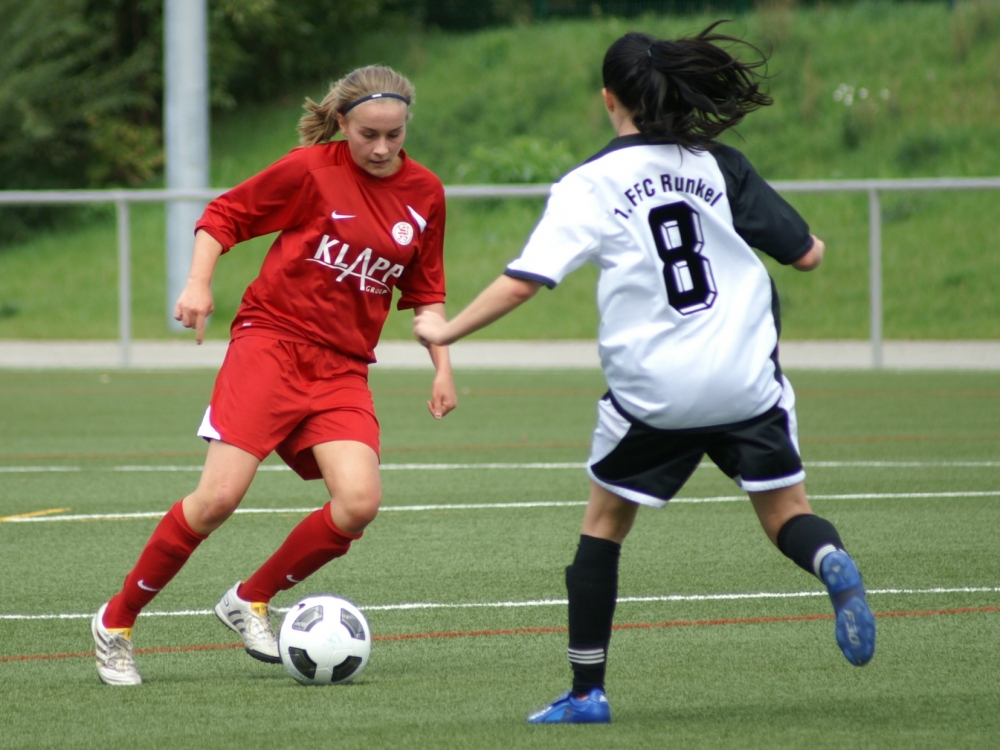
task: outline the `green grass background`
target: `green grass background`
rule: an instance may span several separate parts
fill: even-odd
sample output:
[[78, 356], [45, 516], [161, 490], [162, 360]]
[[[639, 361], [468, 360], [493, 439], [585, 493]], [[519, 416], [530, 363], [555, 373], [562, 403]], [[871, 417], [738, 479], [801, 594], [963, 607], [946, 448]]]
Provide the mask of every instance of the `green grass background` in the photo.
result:
[[[996, 0], [965, 0], [950, 12], [946, 3], [865, 2], [833, 6], [766, 5], [724, 28], [771, 51], [773, 106], [753, 114], [725, 140], [744, 150], [765, 178], [773, 180], [895, 177], [992, 176], [1000, 173], [1000, 5]], [[601, 58], [608, 44], [630, 28], [668, 37], [699, 31], [714, 15], [561, 21], [463, 34], [381, 32], [363, 42], [357, 63], [385, 62], [411, 76], [419, 91], [406, 147], [411, 155], [436, 171], [446, 183], [486, 181], [503, 165], [544, 172], [586, 159], [612, 136], [599, 100]], [[1000, 337], [1000, 256], [996, 231], [1000, 192], [984, 191], [890, 193], [883, 195], [885, 336], [896, 339], [995, 339]], [[113, 338], [117, 336], [116, 257], [113, 216], [107, 209], [92, 209], [89, 222], [0, 250], [0, 338]], [[868, 200], [864, 194], [800, 195], [788, 196], [830, 248], [822, 270], [809, 275], [772, 267], [782, 298], [787, 339], [867, 338], [868, 332]], [[542, 201], [474, 201], [450, 200], [446, 252], [450, 311], [459, 310], [517, 254], [541, 213]], [[327, 82], [306, 84], [283, 98], [216, 115], [213, 122], [212, 185], [229, 186], [261, 169], [294, 146], [303, 95], [321, 98]], [[540, 295], [530, 306], [476, 335], [486, 339], [595, 338], [594, 270], [588, 267], [571, 276], [556, 292]], [[134, 332], [138, 338], [167, 338], [162, 206], [137, 206], [133, 210]], [[262, 238], [240, 247], [221, 262], [215, 286], [217, 311], [208, 336], [224, 339], [244, 288], [256, 273], [269, 242]], [[385, 329], [386, 338], [410, 338], [410, 315], [392, 315]], [[849, 107], [833, 95], [842, 84], [870, 92]]]
[[[607, 683], [615, 720], [606, 727], [529, 727], [523, 717], [567, 686], [564, 633], [375, 642], [369, 668], [355, 685], [309, 689], [235, 649], [139, 655], [145, 686], [113, 690], [98, 683], [91, 657], [0, 662], [3, 717], [0, 747], [288, 747], [609, 748], [994, 747], [1000, 732], [1000, 613], [980, 613], [880, 618], [876, 659], [862, 670], [849, 666], [835, 645], [830, 620], [621, 630], [614, 635]], [[821, 500], [819, 494], [998, 491], [1000, 374], [992, 373], [874, 373], [794, 372], [803, 452], [815, 511], [834, 521], [872, 588], [997, 587], [1000, 573], [995, 540], [1000, 514], [998, 497]], [[150, 373], [0, 372], [0, 468], [61, 465], [77, 472], [0, 473], [0, 517], [66, 506], [76, 513], [162, 511], [192, 489], [198, 472], [114, 472], [116, 465], [201, 465], [205, 447], [192, 433], [210, 393], [212, 372]], [[582, 507], [383, 512], [349, 554], [274, 602], [285, 607], [308, 593], [336, 591], [366, 606], [375, 635], [565, 626], [564, 606], [381, 611], [376, 606], [406, 602], [473, 603], [564, 598], [563, 570], [575, 548]], [[460, 408], [438, 424], [425, 413], [428, 372], [375, 371], [371, 378], [384, 438], [384, 464], [584, 461], [602, 382], [597, 371], [458, 372]], [[822, 588], [768, 545], [747, 502], [675, 504], [661, 512], [643, 509], [622, 558], [620, 596], [814, 591]], [[0, 525], [0, 614], [89, 613], [114, 592], [157, 521], [135, 520]], [[385, 506], [584, 500], [588, 484], [581, 470], [383, 471]], [[153, 612], [211, 608], [224, 590], [257, 566], [302, 516], [235, 516], [216, 533], [148, 609]], [[816, 598], [622, 603], [615, 620], [623, 624], [827, 613], [829, 603]], [[0, 622], [0, 657], [85, 652], [92, 648], [86, 619]], [[206, 616], [141, 617], [135, 632], [138, 648], [231, 644], [230, 632]], [[312, 508], [324, 502], [321, 482], [304, 483], [288, 472], [261, 472], [244, 502], [244, 508]], [[876, 613], [999, 605], [996, 591], [910, 595], [873, 594]], [[739, 494], [720, 472], [708, 466], [697, 471], [681, 496], [708, 497]], [[921, 465], [822, 467], [822, 461], [896, 461]]]

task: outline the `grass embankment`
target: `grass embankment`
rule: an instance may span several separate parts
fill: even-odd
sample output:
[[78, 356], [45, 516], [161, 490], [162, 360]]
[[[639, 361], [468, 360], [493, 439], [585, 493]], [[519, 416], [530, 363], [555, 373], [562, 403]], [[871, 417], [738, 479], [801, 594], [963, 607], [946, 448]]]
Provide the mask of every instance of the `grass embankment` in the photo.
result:
[[[871, 4], [798, 10], [763, 9], [730, 24], [727, 30], [773, 50], [770, 67], [775, 105], [750, 116], [729, 141], [746, 152], [767, 180], [886, 177], [989, 176], [1000, 174], [1000, 44], [1000, 12], [996, 3], [982, 0], [948, 11], [945, 4]], [[461, 35], [387, 35], [371, 40], [361, 61], [393, 64], [413, 78], [419, 93], [407, 146], [409, 153], [436, 171], [446, 183], [509, 180], [532, 175], [543, 181], [599, 149], [612, 136], [598, 98], [601, 56], [609, 43], [629, 28], [669, 37], [696, 31], [712, 20], [707, 16], [571, 21]], [[885, 335], [899, 339], [1000, 338], [1000, 300], [992, 288], [1000, 273], [995, 226], [1000, 197], [996, 191], [891, 193], [883, 196]], [[77, 230], [52, 234], [0, 252], [0, 338], [111, 338], [117, 334], [114, 223], [109, 214]], [[829, 247], [828, 261], [819, 273], [804, 275], [782, 268], [773, 269], [782, 297], [786, 339], [867, 337], [867, 197], [858, 193], [821, 196], [789, 195]], [[447, 251], [450, 309], [458, 310], [517, 253], [541, 212], [541, 201], [475, 202], [452, 200], [450, 205]], [[226, 187], [253, 173], [293, 147], [302, 94], [320, 97], [326, 86], [316, 84], [268, 105], [246, 106], [216, 118], [213, 130], [212, 184]], [[556, 293], [547, 294], [480, 335], [486, 338], [590, 338], [595, 335], [594, 270], [587, 267], [568, 279]], [[144, 338], [166, 337], [162, 207], [134, 208], [134, 335]], [[268, 244], [260, 239], [231, 254], [220, 265], [216, 286], [217, 315], [209, 335], [223, 339], [244, 287], [253, 277]], [[410, 315], [392, 315], [385, 336], [408, 338]]]

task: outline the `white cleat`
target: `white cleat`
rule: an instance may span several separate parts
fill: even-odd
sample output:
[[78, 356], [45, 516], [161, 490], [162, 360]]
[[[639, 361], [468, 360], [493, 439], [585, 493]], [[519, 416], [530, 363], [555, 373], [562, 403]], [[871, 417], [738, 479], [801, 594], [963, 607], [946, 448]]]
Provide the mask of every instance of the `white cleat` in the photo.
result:
[[110, 630], [103, 625], [103, 617], [107, 607], [106, 602], [99, 609], [92, 619], [92, 633], [95, 643], [97, 672], [102, 682], [108, 685], [138, 685], [143, 682], [136, 667], [133, 655], [133, 644], [131, 638], [131, 628]]
[[237, 582], [222, 598], [215, 608], [215, 612], [222, 623], [238, 634], [243, 638], [246, 652], [254, 658], [269, 663], [281, 663], [276, 636], [270, 622], [268, 604], [263, 602], [249, 602], [240, 598], [237, 593], [241, 582]]

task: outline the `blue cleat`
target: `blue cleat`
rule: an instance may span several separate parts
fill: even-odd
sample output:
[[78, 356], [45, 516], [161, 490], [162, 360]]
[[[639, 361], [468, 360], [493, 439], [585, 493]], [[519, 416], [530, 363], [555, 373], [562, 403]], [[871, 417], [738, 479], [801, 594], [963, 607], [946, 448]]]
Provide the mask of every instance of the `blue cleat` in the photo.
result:
[[841, 549], [828, 554], [821, 562], [820, 569], [821, 578], [827, 587], [836, 615], [835, 633], [838, 644], [848, 661], [853, 665], [862, 666], [868, 663], [873, 656], [875, 648], [876, 628], [875, 619], [867, 603], [861, 576], [852, 558]]
[[573, 696], [572, 692], [568, 692], [561, 696], [549, 705], [542, 708], [528, 716], [527, 722], [535, 724], [560, 723], [609, 723], [611, 719], [610, 707], [603, 688], [593, 688], [586, 697], [579, 699]]

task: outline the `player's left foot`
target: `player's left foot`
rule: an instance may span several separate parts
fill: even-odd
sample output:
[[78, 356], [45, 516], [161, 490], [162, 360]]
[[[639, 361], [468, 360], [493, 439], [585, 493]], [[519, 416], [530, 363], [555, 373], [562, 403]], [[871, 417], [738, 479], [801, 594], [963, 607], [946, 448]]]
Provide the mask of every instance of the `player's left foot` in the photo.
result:
[[106, 602], [99, 609], [92, 619], [92, 633], [95, 643], [96, 665], [99, 677], [105, 685], [138, 685], [143, 682], [134, 662], [131, 628], [107, 629], [102, 622], [107, 606]]
[[529, 715], [527, 719], [528, 723], [542, 724], [551, 723], [609, 723], [611, 719], [610, 706], [603, 689], [595, 688], [582, 698], [575, 697], [570, 690], [550, 704]]
[[256, 659], [269, 663], [281, 663], [277, 640], [269, 618], [269, 608], [267, 603], [246, 601], [239, 597], [238, 592], [241, 582], [237, 582], [222, 598], [215, 608], [215, 612], [220, 621], [243, 638], [246, 652]]
[[827, 587], [836, 615], [835, 633], [838, 644], [848, 661], [857, 666], [863, 666], [871, 660], [875, 651], [876, 628], [875, 619], [867, 603], [861, 576], [852, 558], [841, 549], [827, 554], [820, 566], [820, 574]]

